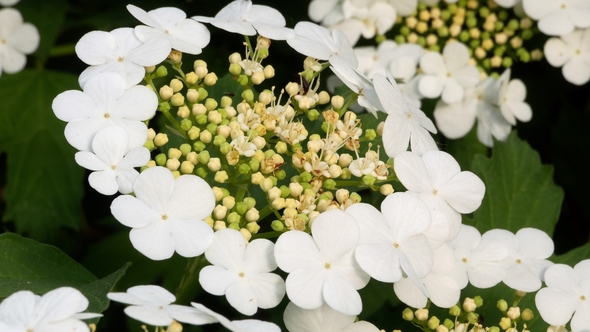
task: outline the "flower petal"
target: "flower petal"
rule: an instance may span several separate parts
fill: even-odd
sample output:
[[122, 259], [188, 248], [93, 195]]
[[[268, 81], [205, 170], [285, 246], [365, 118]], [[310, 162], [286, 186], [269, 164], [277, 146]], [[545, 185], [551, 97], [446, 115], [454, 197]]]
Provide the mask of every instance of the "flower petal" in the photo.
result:
[[133, 228], [130, 232], [130, 240], [135, 249], [136, 249], [147, 257], [153, 260], [162, 260], [170, 258], [174, 254], [175, 248], [174, 240], [169, 231], [169, 227], [165, 221], [160, 220], [151, 224], [142, 228]]
[[362, 310], [362, 302], [359, 294], [349, 283], [339, 278], [330, 278], [325, 281], [323, 289], [323, 297], [327, 304], [334, 309], [347, 315], [358, 315]]

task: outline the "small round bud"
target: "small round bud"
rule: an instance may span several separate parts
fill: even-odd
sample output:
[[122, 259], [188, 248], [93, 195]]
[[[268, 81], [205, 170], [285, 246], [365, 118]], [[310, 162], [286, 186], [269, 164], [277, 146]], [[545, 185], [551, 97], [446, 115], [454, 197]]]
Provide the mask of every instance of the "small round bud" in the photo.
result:
[[461, 309], [456, 305], [450, 308], [449, 309], [449, 315], [453, 316], [457, 316], [461, 313]]
[[175, 78], [170, 81], [170, 85], [169, 86], [173, 89], [174, 93], [179, 92], [183, 87], [183, 83], [179, 79]]
[[199, 94], [197, 90], [195, 89], [189, 89], [186, 94], [186, 96], [187, 100], [191, 103], [197, 102], [199, 99]]
[[147, 74], [150, 74], [154, 72], [156, 68], [155, 66], [147, 66], [149, 67], [144, 67]]
[[204, 84], [208, 86], [212, 86], [216, 84], [218, 79], [218, 78], [215, 73], [209, 73], [205, 75], [203, 80]]
[[216, 220], [214, 224], [213, 229], [216, 231], [227, 228], [227, 227], [224, 221], [220, 220]]
[[230, 64], [238, 64], [242, 59], [240, 53], [236, 52], [235, 52], [231, 54], [228, 59]]
[[462, 305], [462, 306], [466, 313], [467, 312], [471, 312], [475, 311], [477, 307], [475, 302], [474, 299], [467, 297], [464, 301]]
[[173, 89], [169, 86], [167, 85], [165, 85], [160, 88], [159, 93], [160, 97], [164, 100], [169, 100], [174, 94], [174, 93]]
[[193, 85], [197, 84], [199, 78], [198, 77], [195, 72], [194, 72], [190, 71], [192, 72], [187, 73], [185, 77], [186, 84]]
[[182, 52], [172, 49], [172, 50], [168, 56], [168, 58], [173, 64], [177, 64], [181, 62], [182, 60]]
[[211, 142], [213, 137], [212, 136], [211, 132], [207, 130], [205, 130], [200, 133], [199, 138], [203, 143], [207, 144]]
[[260, 216], [259, 213], [259, 212], [256, 208], [252, 208], [247, 211], [245, 216], [246, 220], [250, 223], [252, 223], [258, 220]]
[[179, 160], [175, 158], [171, 158], [173, 159], [168, 159], [166, 162], [166, 168], [167, 168], [172, 171], [175, 171], [179, 168], [180, 164]]
[[512, 323], [510, 319], [511, 318], [506, 317], [502, 317], [500, 321], [499, 325], [501, 329], [506, 330], [511, 327]]
[[428, 320], [427, 325], [428, 327], [433, 330], [437, 328], [440, 324], [440, 320], [435, 316], [433, 316]]
[[[182, 106], [178, 108], [177, 114], [180, 118], [184, 119], [188, 118], [191, 112], [187, 106]], [[189, 123], [190, 125], [190, 121], [189, 119]], [[190, 126], [189, 127], [190, 129]]]
[[275, 71], [273, 66], [269, 65], [266, 65], [263, 70], [263, 74], [265, 78], [265, 79], [269, 79], [274, 77], [275, 75]]
[[294, 82], [291, 82], [287, 84], [285, 88], [285, 91], [291, 96], [297, 95], [299, 92], [299, 86], [298, 84]]
[[240, 230], [239, 228], [240, 233], [241, 233], [246, 241], [249, 241], [251, 239], [252, 235], [249, 230], [245, 228], [241, 228]]
[[285, 226], [282, 221], [278, 220], [274, 220], [271, 224], [271, 228], [275, 231], [283, 231], [285, 230]]
[[522, 320], [527, 321], [529, 321], [533, 319], [534, 318], [534, 314], [532, 310], [528, 308], [525, 308], [521, 314], [521, 316]]
[[329, 93], [325, 91], [322, 91], [318, 94], [319, 98], [319, 104], [322, 105], [329, 103], [331, 100]]
[[208, 169], [214, 172], [218, 171], [221, 169], [221, 165], [220, 158], [210, 158], [207, 164]]
[[392, 194], [394, 191], [394, 189], [391, 184], [383, 184], [379, 189], [380, 193], [385, 196]]
[[255, 222], [250, 222], [246, 225], [246, 229], [252, 234], [257, 234], [260, 229], [260, 226]]
[[[259, 182], [259, 185], [261, 189], [265, 192], [268, 192], [274, 185], [272, 179], [268, 178], [264, 178], [263, 180]], [[261, 175], [259, 176], [265, 177], [260, 173], [256, 173], [252, 175], [252, 179], [254, 179], [254, 175], [259, 174]]]
[[474, 297], [474, 301], [476, 305], [478, 308], [482, 306], [483, 304], [483, 299], [480, 295]]
[[203, 79], [208, 73], [208, 69], [206, 67], [202, 66], [198, 66], [197, 68], [196, 66], [194, 71], [197, 76], [199, 79]]
[[402, 318], [407, 321], [412, 321], [414, 319], [414, 315], [413, 311], [409, 308], [405, 308], [402, 313]]
[[159, 147], [163, 146], [164, 145], [168, 142], [168, 138], [166, 134], [164, 133], [159, 133], [155, 136], [154, 140], [154, 144]]
[[159, 77], [163, 77], [167, 76], [168, 72], [167, 73], [167, 68], [164, 66], [159, 66], [156, 70], [156, 76]]
[[435, 332], [449, 332], [449, 329], [444, 325], [438, 325], [440, 326], [436, 327]]
[[239, 64], [235, 63], [236, 64], [230, 64], [230, 65], [228, 70], [231, 75], [236, 76], [240, 76], [242, 72], [242, 68]]
[[258, 85], [265, 81], [265, 76], [264, 72], [256, 72], [252, 74], [251, 79], [251, 80], [254, 85]]
[[520, 308], [518, 307], [512, 307], [510, 308], [509, 308], [506, 314], [508, 318], [512, 319], [510, 320], [515, 320], [519, 318], [520, 316]]
[[417, 320], [422, 321], [426, 321], [428, 318], [429, 313], [428, 309], [422, 308], [415, 311], [414, 314]]
[[184, 96], [180, 93], [175, 93], [170, 100], [170, 104], [174, 106], [180, 106], [184, 104]]
[[219, 183], [223, 183], [228, 180], [229, 177], [226, 171], [219, 171], [215, 173], [214, 180]]

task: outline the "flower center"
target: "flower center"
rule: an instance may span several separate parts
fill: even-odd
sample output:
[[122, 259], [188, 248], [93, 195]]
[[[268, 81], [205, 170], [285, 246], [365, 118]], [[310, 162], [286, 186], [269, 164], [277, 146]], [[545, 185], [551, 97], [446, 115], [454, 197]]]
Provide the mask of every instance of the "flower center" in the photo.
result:
[[239, 275], [239, 277], [244, 278], [245, 276], [244, 272], [240, 272]]
[[162, 220], [167, 220], [168, 218], [169, 217], [165, 214], [161, 216]]
[[124, 59], [121, 55], [118, 59], [119, 62], [123, 62]]
[[435, 195], [437, 195], [438, 191], [435, 189], [434, 188], [432, 194]]
[[0, 39], [0, 44], [6, 45], [7, 43], [6, 39]]
[[116, 165], [112, 165], [109, 167], [113, 170], [116, 170]]
[[566, 7], [566, 4], [562, 4], [561, 7], [561, 9], [566, 9], [567, 5]]
[[586, 300], [586, 296], [585, 295], [581, 295], [580, 298], [580, 300], [585, 301]]
[[111, 115], [107, 112], [108, 113], [104, 113], [104, 118], [108, 119], [110, 116]]
[[324, 268], [326, 269], [330, 269], [331, 268], [331, 264], [329, 263], [325, 263]]
[[578, 48], [575, 52], [576, 55], [580, 55], [581, 54], [581, 50], [579, 49]]
[[461, 260], [463, 263], [467, 263], [467, 258], [463, 257], [465, 258], [461, 258], [463, 259]]
[[396, 248], [399, 248], [400, 247], [399, 243], [395, 242], [394, 244], [393, 242], [393, 246]]
[[523, 263], [522, 262], [520, 259], [516, 259], [516, 263], [519, 264]]

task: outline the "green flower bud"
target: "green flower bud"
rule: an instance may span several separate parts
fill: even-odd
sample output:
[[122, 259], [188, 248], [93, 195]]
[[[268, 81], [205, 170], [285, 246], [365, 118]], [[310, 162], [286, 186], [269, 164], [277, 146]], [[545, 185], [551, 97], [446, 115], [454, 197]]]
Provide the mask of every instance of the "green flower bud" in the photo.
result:
[[413, 321], [414, 317], [414, 313], [413, 312], [410, 308], [407, 308], [403, 310], [402, 314], [402, 318], [407, 321]]
[[480, 46], [481, 42], [479, 39], [472, 39], [469, 44], [472, 49], [475, 49]]
[[352, 175], [351, 171], [347, 168], [343, 168], [342, 171], [341, 178], [347, 180], [345, 179], [350, 179]]
[[365, 175], [364, 175], [362, 179], [362, 183], [368, 186], [372, 186], [376, 180], [377, 179], [373, 176], [369, 174]]
[[244, 215], [247, 212], [248, 208], [247, 204], [244, 202], [237, 202], [234, 207], [236, 212], [240, 215]]
[[216, 133], [217, 131], [217, 124], [211, 123], [209, 123], [206, 127], [207, 131], [209, 131], [211, 133]]
[[240, 228], [239, 224], [235, 223], [231, 223], [226, 227], [229, 228], [239, 231], [240, 229]]
[[318, 119], [320, 115], [320, 113], [316, 110], [318, 109], [312, 109], [307, 112], [307, 116], [310, 121], [314, 121]]
[[193, 149], [195, 152], [199, 152], [203, 151], [206, 147], [206, 146], [203, 142], [199, 141], [198, 141], [193, 144]]
[[249, 84], [247, 83], [250, 82], [250, 78], [247, 76], [243, 74], [239, 76], [238, 77], [238, 82], [241, 86], [245, 86]]
[[[450, 19], [452, 13], [448, 10], [442, 10], [441, 13], [441, 19], [444, 21], [446, 21]], [[449, 7], [450, 9], [450, 6]]]
[[241, 216], [236, 212], [232, 212], [227, 216], [227, 220], [230, 224], [233, 223], [239, 224], [239, 223], [241, 220]]
[[238, 166], [238, 173], [244, 175], [246, 175], [250, 173], [251, 169], [247, 164], [243, 163]]
[[255, 222], [251, 222], [246, 225], [246, 229], [251, 233], [253, 234], [257, 234], [260, 229], [260, 226]]
[[491, 67], [491, 62], [489, 58], [486, 58], [482, 60], [482, 64], [483, 68], [488, 69], [492, 68]]
[[522, 52], [519, 56], [520, 61], [527, 63], [528, 62], [531, 60], [531, 57], [527, 50], [526, 52]]
[[504, 46], [497, 46], [494, 50], [494, 55], [499, 56], [499, 57], [503, 56], [504, 53], [506, 49]]
[[182, 156], [186, 156], [190, 151], [191, 153], [192, 148], [191, 148], [190, 144], [184, 143], [185, 144], [181, 144], [181, 146], [179, 148], [182, 154]]
[[242, 69], [240, 65], [237, 63], [232, 63], [231, 65], [230, 63], [229, 70], [230, 74], [231, 74], [234, 76], [238, 76], [242, 73]]
[[507, 27], [507, 29], [514, 31], [518, 29], [519, 27], [519, 21], [516, 19], [511, 19], [508, 23], [506, 27]]
[[255, 199], [250, 197], [245, 197], [247, 198], [244, 198], [243, 202], [247, 204], [247, 208], [249, 209], [254, 208], [256, 204], [256, 200]]
[[301, 184], [301, 185], [304, 191], [305, 190], [310, 189], [311, 191], [312, 186], [308, 182], [304, 182], [302, 183]]
[[193, 125], [192, 121], [189, 119], [187, 118], [180, 121], [180, 126], [184, 131], [188, 131]]
[[200, 114], [196, 116], [195, 119], [196, 124], [200, 125], [204, 125], [206, 124], [208, 120], [207, 119], [207, 115], [203, 114]]
[[494, 27], [495, 31], [501, 31], [504, 27], [504, 23], [502, 21], [498, 21], [496, 22]]
[[155, 73], [158, 78], [164, 77], [168, 75], [167, 69], [166, 67], [162, 65], [157, 68]]
[[331, 127], [329, 123], [327, 122], [323, 122], [321, 126], [322, 131], [326, 132], [330, 131]]
[[450, 34], [449, 33], [448, 27], [444, 26], [441, 26], [437, 31], [438, 36], [442, 38], [446, 37]]
[[534, 34], [532, 30], [523, 30], [521, 34], [521, 38], [524, 40], [528, 40], [532, 38]]
[[525, 308], [521, 314], [521, 316], [522, 320], [527, 321], [529, 321], [533, 319], [534, 318], [534, 314], [532, 310], [528, 308]]
[[459, 38], [462, 42], [467, 42], [470, 38], [469, 32], [466, 30], [464, 30], [460, 33]]
[[420, 46], [425, 47], [426, 43], [426, 41], [425, 37], [421, 36], [419, 36], [417, 42]]
[[257, 172], [259, 169], [260, 163], [261, 162], [256, 159], [253, 159], [249, 161], [249, 167], [251, 168], [252, 172]]
[[167, 158], [166, 154], [162, 153], [160, 153], [155, 157], [155, 161], [158, 166], [165, 166], [166, 164]]
[[377, 134], [375, 130], [373, 129], [368, 129], [366, 130], [365, 131], [365, 138], [369, 139], [367, 140], [372, 140], [376, 138], [377, 136]]
[[275, 231], [283, 231], [285, 230], [285, 226], [282, 221], [278, 220], [274, 220], [271, 224], [271, 228]]
[[144, 142], [144, 147], [148, 149], [149, 151], [153, 151], [155, 149], [155, 145], [153, 141], [154, 140], [148, 140], [148, 142], [147, 140], [145, 144]]
[[206, 168], [204, 167], [198, 167], [194, 173], [202, 178], [206, 178], [206, 177], [208, 174], [208, 172]]
[[253, 103], [254, 101], [254, 94], [252, 90], [251, 89], [247, 89], [242, 92], [241, 96], [245, 101], [249, 103]]
[[361, 202], [362, 198], [361, 197], [358, 193], [354, 192], [350, 194], [349, 199], [351, 199], [354, 203], [358, 203]]
[[467, 17], [466, 23], [467, 27], [471, 28], [477, 26], [477, 19], [474, 17], [469, 17], [468, 19]]
[[281, 194], [280, 192], [280, 197], [285, 198], [287, 198], [290, 194], [291, 192], [288, 186], [282, 185], [280, 188]]
[[500, 321], [499, 325], [502, 330], [506, 330], [512, 326], [512, 321], [507, 317], [502, 317]]
[[433, 330], [437, 328], [440, 324], [440, 320], [435, 316], [433, 316], [428, 320], [427, 324], [428, 328], [432, 329]]
[[206, 99], [208, 96], [208, 91], [201, 87], [200, 86], [197, 90], [199, 94], [198, 100], [199, 102]]
[[498, 14], [498, 19], [501, 21], [506, 21], [508, 18], [508, 12], [505, 10], [501, 10]]
[[474, 297], [474, 301], [477, 307], [481, 307], [482, 306], [484, 302], [481, 296], [480, 297], [479, 295]]
[[323, 183], [323, 187], [329, 190], [333, 190], [336, 186], [336, 181], [335, 181], [332, 179], [325, 179]]
[[405, 37], [401, 35], [399, 35], [395, 36], [395, 39], [394, 39], [396, 43], [400, 45], [405, 43], [406, 42]]
[[228, 142], [225, 142], [221, 144], [219, 148], [220, 148], [220, 154], [221, 152], [224, 156], [225, 155], [231, 151], [232, 151], [233, 148], [231, 146]]
[[407, 36], [409, 35], [411, 31], [410, 28], [404, 25], [400, 29], [400, 34], [403, 36]]
[[440, 46], [435, 44], [436, 45], [432, 45], [428, 47], [429, 50], [435, 52], [440, 53]]
[[286, 176], [286, 171], [282, 170], [284, 169], [279, 169], [274, 172], [275, 177], [279, 180], [283, 180]]
[[158, 110], [165, 113], [169, 112], [171, 108], [170, 104], [167, 102], [161, 102], [158, 107]]
[[493, 326], [489, 328], [488, 332], [500, 332], [500, 328], [496, 326]]
[[480, 7], [479, 9], [479, 13], [480, 17], [485, 18], [490, 14], [490, 12], [489, 8], [485, 7]]
[[476, 323], [478, 321], [479, 315], [477, 313], [473, 312], [468, 312], [466, 316], [467, 321], [471, 324]]
[[213, 143], [215, 146], [219, 146], [224, 143], [226, 142], [226, 138], [224, 136], [220, 135], [216, 135], [214, 138]]
[[451, 330], [454, 326], [454, 322], [447, 318], [447, 320], [446, 318], [443, 324], [443, 325], [448, 328], [447, 329]]
[[210, 156], [209, 152], [206, 150], [202, 150], [198, 155], [198, 159], [199, 163], [203, 164], [207, 164], [209, 162]]
[[207, 98], [205, 101], [204, 105], [207, 110], [207, 111], [211, 111], [215, 110], [218, 106], [218, 104], [216, 100], [212, 98]]
[[461, 309], [456, 305], [450, 308], [449, 309], [449, 315], [453, 316], [457, 316], [461, 313]]
[[303, 182], [307, 183], [311, 181], [312, 177], [312, 175], [308, 172], [304, 172], [300, 174], [300, 176]]
[[513, 62], [512, 58], [508, 57], [504, 57], [502, 62], [502, 66], [506, 68], [508, 68], [512, 67], [513, 63]]

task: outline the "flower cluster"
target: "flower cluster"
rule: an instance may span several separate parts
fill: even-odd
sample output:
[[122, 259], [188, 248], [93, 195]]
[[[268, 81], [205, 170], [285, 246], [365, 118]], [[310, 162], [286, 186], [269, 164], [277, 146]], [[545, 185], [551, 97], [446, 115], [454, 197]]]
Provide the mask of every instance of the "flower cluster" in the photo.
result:
[[[0, 77], [3, 72], [10, 74], [14, 74], [23, 70], [26, 64], [26, 55], [35, 52], [39, 44], [40, 39], [38, 30], [32, 23], [24, 23], [22, 15], [17, 9], [11, 8], [2, 8], [0, 11]], [[0, 6], [11, 6], [17, 4], [20, 0], [1, 0]]]
[[[574, 331], [590, 327], [585, 317], [588, 269], [585, 260], [572, 270], [547, 260], [553, 253], [553, 242], [545, 232], [529, 227], [514, 233], [496, 228], [482, 234], [473, 227], [462, 224], [462, 215], [473, 213], [482, 204], [486, 185], [472, 172], [462, 171], [454, 157], [440, 150], [433, 136], [439, 130], [451, 140], [468, 134], [477, 119], [479, 141], [488, 146], [507, 138], [516, 120], [527, 121], [532, 117], [523, 82], [510, 78], [510, 68], [499, 75], [490, 74], [489, 68], [511, 67], [502, 53], [516, 51], [529, 31], [525, 19], [503, 25], [509, 0], [478, 7], [477, 1], [459, 0], [457, 4], [435, 7], [439, 1], [351, 1], [311, 1], [310, 16], [333, 30], [305, 21], [290, 29], [280, 12], [245, 0], [234, 0], [214, 17], [191, 17], [176, 8], [161, 8], [147, 12], [131, 4], [127, 8], [144, 26], [86, 33], [76, 45], [76, 53], [89, 67], [78, 77], [82, 89], [63, 92], [53, 100], [54, 115], [66, 122], [65, 139], [78, 150], [75, 162], [91, 171], [89, 185], [106, 196], [121, 193], [111, 204], [111, 212], [120, 223], [131, 228], [129, 239], [137, 250], [152, 260], [168, 259], [175, 253], [208, 266], [188, 270], [185, 279], [197, 280], [205, 292], [224, 297], [239, 313], [250, 316], [279, 304], [286, 294], [289, 300], [283, 319], [289, 331], [361, 330], [379, 331], [372, 323], [354, 320], [364, 309], [359, 291], [372, 279], [389, 284], [400, 301], [418, 310], [405, 310], [404, 319], [435, 331], [483, 329], [475, 313], [482, 299], [466, 299], [459, 309], [461, 290], [469, 284], [486, 289], [501, 283], [521, 292], [533, 292], [548, 284], [536, 297], [542, 318], [552, 325], [565, 325], [576, 310], [571, 326]], [[179, 322], [196, 325], [219, 323], [233, 331], [278, 331], [277, 325], [255, 320], [231, 321], [195, 302], [190, 307], [172, 304], [177, 298], [158, 286], [136, 286], [123, 293], [108, 293], [111, 300], [128, 304], [126, 315], [153, 326], [173, 326]], [[204, 60], [197, 59], [188, 73], [182, 67], [186, 54], [199, 55], [210, 41], [209, 31], [201, 22], [245, 36], [244, 54], [234, 53], [228, 57], [228, 73], [220, 79]], [[262, 89], [276, 74], [268, 61], [273, 40], [282, 40], [305, 57], [299, 78], [279, 88]], [[497, 324], [504, 330], [516, 329], [518, 323], [532, 319], [528, 311], [498, 303], [505, 318]], [[339, 94], [320, 90], [320, 77], [330, 69], [350, 91]], [[526, 0], [522, 1], [525, 12], [539, 21], [539, 29], [546, 33], [553, 11], [531, 12]], [[381, 209], [363, 202], [358, 191], [365, 189], [381, 193]], [[449, 309], [454, 322], [428, 316], [429, 303]], [[361, 35], [368, 39], [380, 35], [378, 48], [352, 48]], [[222, 97], [214, 90], [224, 79], [241, 90]], [[421, 109], [421, 99], [438, 99], [432, 121]], [[555, 299], [568, 304], [567, 310], [555, 314], [548, 304]], [[405, 21], [395, 41], [380, 37]], [[369, 112], [366, 116], [354, 112], [354, 102]], [[273, 271], [278, 268], [288, 275], [285, 280]], [[394, 182], [407, 190], [394, 193]], [[578, 19], [571, 20], [576, 28], [585, 28]], [[248, 36], [259, 35], [253, 44]]]

